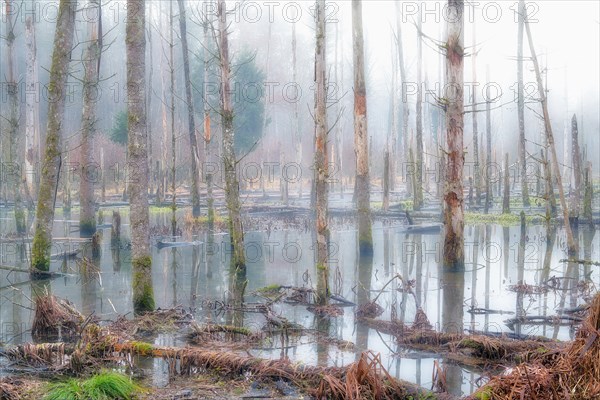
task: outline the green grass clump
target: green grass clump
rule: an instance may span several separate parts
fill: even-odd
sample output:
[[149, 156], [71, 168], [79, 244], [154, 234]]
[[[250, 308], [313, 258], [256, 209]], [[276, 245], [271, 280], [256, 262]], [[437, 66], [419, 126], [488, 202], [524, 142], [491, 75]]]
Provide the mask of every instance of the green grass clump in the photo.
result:
[[86, 380], [70, 379], [64, 382], [49, 385], [48, 393], [43, 400], [128, 400], [133, 399], [133, 394], [139, 391], [139, 387], [135, 384], [125, 375], [114, 372], [102, 372]]

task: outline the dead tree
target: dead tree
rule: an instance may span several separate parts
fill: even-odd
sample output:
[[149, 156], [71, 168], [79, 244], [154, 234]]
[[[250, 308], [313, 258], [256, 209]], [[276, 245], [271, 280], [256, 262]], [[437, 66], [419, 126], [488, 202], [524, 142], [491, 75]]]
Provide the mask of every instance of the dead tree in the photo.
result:
[[[401, 18], [401, 14], [399, 10], [399, 2], [396, 2], [396, 14], [397, 36], [398, 60], [398, 64], [400, 72], [401, 89], [402, 103], [402, 116], [403, 123], [402, 134], [402, 138], [404, 150], [404, 159], [408, 160], [409, 140], [409, 131], [408, 127], [409, 117], [409, 106], [406, 91], [408, 81], [407, 80], [404, 58], [402, 38]], [[410, 196], [412, 183], [409, 181], [406, 185], [407, 192]], [[395, 171], [394, 171], [392, 179], [394, 179]], [[410, 177], [406, 178], [410, 180]]]
[[539, 65], [533, 42], [530, 26], [528, 20], [527, 15], [524, 15], [525, 25], [531, 55], [536, 76], [538, 92], [542, 109], [546, 137], [548, 146], [551, 153], [555, 176], [558, 187], [561, 206], [565, 223], [564, 225], [567, 238], [567, 243], [569, 254], [577, 254], [578, 245], [574, 238], [572, 230], [569, 222], [569, 212], [564, 193], [564, 189], [562, 183], [561, 171], [560, 171], [552, 128], [549, 115], [546, 92], [543, 84]]
[[80, 160], [82, 164], [82, 171], [79, 190], [80, 204], [80, 236], [85, 237], [92, 237], [96, 231], [94, 184], [96, 179], [92, 143], [96, 130], [96, 118], [98, 85], [99, 81], [99, 62], [102, 49], [101, 48], [99, 35], [101, 31], [99, 27], [100, 13], [100, 0], [90, 0], [89, 6], [86, 10], [88, 18], [88, 32], [89, 40], [83, 61], [84, 74], [83, 89], [82, 134], [80, 148]]
[[26, 90], [25, 94], [26, 104], [25, 154], [25, 178], [28, 191], [33, 199], [37, 197], [37, 186], [35, 177], [38, 169], [40, 147], [39, 101], [37, 101], [37, 94], [39, 94], [39, 85], [37, 55], [35, 29], [35, 14], [32, 16], [28, 16], [26, 20], [25, 38], [27, 51], [26, 60]]
[[15, 78], [15, 70], [16, 64], [14, 50], [14, 42], [16, 38], [14, 30], [14, 23], [16, 19], [16, 13], [11, 9], [14, 5], [12, 0], [6, 0], [6, 6], [8, 25], [8, 30], [6, 39], [8, 64], [7, 87], [9, 107], [9, 116], [8, 120], [9, 130], [9, 154], [8, 161], [12, 168], [11, 181], [10, 179], [11, 190], [14, 194], [14, 207], [16, 231], [20, 235], [26, 234], [25, 215], [22, 205], [21, 188], [22, 173], [17, 155], [21, 153], [19, 150], [19, 132], [20, 118], [18, 90], [18, 85]]
[[[296, 154], [296, 159], [297, 167], [300, 168], [302, 164], [302, 135], [300, 134], [299, 123], [299, 108], [297, 100], [293, 105], [292, 132], [295, 140]], [[296, 24], [292, 22], [292, 81], [297, 84], [297, 49], [296, 28]], [[298, 198], [302, 198], [302, 178], [300, 174], [298, 181]]]
[[219, 27], [219, 40], [221, 79], [221, 104], [223, 161], [224, 165], [226, 203], [229, 214], [229, 227], [230, 239], [233, 250], [231, 262], [232, 266], [239, 270], [245, 270], [244, 235], [240, 209], [239, 184], [236, 169], [237, 163], [234, 146], [234, 117], [231, 99], [230, 78], [231, 72], [230, 68], [226, 7], [225, 0], [219, 0], [218, 5]]
[[579, 215], [580, 211], [582, 177], [583, 176], [581, 163], [581, 155], [578, 138], [578, 126], [576, 116], [574, 113], [571, 122], [572, 156], [572, 165], [574, 178], [573, 182], [574, 184], [570, 198], [570, 222], [575, 228], [578, 224]]
[[129, 159], [132, 164], [136, 166], [136, 175], [129, 185], [132, 267], [133, 307], [136, 314], [154, 310], [155, 306], [152, 279], [152, 263], [149, 233], [148, 184], [147, 133], [146, 127], [145, 62], [146, 47], [145, 32], [145, 0], [127, 0], [126, 49], [127, 56], [128, 120], [128, 141]]
[[[476, 109], [477, 105], [477, 92], [476, 85], [472, 85], [471, 99], [472, 103], [472, 138], [474, 170], [474, 184], [473, 184], [475, 191], [475, 203], [479, 206], [481, 203], [481, 179], [479, 153], [479, 139], [477, 113]], [[473, 42], [472, 65], [472, 72], [473, 82], [477, 82], [476, 57], [477, 59], [476, 36], [475, 24], [473, 24]]]
[[487, 64], [485, 71], [485, 80], [489, 85], [486, 85], [485, 102], [485, 172], [484, 176], [485, 180], [485, 204], [484, 211], [487, 215], [493, 202], [492, 195], [493, 189], [491, 184], [492, 156], [492, 114], [489, 84], [490, 81], [490, 66]]
[[503, 174], [504, 181], [503, 186], [504, 191], [503, 194], [503, 204], [502, 211], [504, 215], [510, 213], [510, 183], [509, 160], [509, 156], [507, 152], [505, 155]]
[[369, 141], [367, 123], [367, 103], [364, 64], [364, 43], [362, 21], [362, 0], [352, 0], [353, 33], [353, 54], [354, 76], [354, 143], [356, 158], [356, 188], [358, 215], [359, 245], [361, 254], [370, 254], [373, 250], [370, 205], [369, 153]]
[[463, 20], [464, 0], [448, 0], [448, 6], [446, 56], [446, 81], [445, 108], [447, 159], [445, 171], [446, 181], [443, 206], [444, 210], [444, 244], [443, 248], [444, 266], [449, 269], [464, 269], [464, 245], [463, 174], [464, 164], [463, 141], [464, 114], [463, 95], [464, 91], [463, 72], [464, 47], [463, 42], [464, 25]]
[[[204, 116], [203, 121], [205, 162], [208, 163], [211, 151], [211, 139], [212, 141], [211, 129], [210, 106], [209, 101], [208, 90], [203, 90], [203, 112]], [[214, 208], [213, 185], [213, 179], [212, 172], [206, 172], [207, 200], [208, 225], [210, 230], [212, 231], [214, 224]], [[204, 46], [203, 48], [203, 82], [208, 82], [209, 76], [210, 63], [209, 56], [210, 54]], [[209, 24], [212, 22], [208, 20], [209, 15], [206, 15], [203, 24], [203, 31], [205, 47], [210, 42], [209, 37]]]
[[316, 23], [315, 72], [315, 85], [316, 89], [315, 98], [315, 149], [314, 166], [316, 225], [317, 265], [317, 287], [316, 302], [323, 305], [327, 303], [329, 292], [328, 241], [329, 236], [328, 221], [328, 170], [327, 137], [328, 128], [327, 119], [327, 87], [326, 76], [327, 72], [326, 55], [326, 45], [325, 0], [316, 0], [315, 15]]
[[417, 83], [418, 87], [417, 91], [416, 110], [416, 165], [412, 164], [411, 167], [415, 169], [414, 180], [413, 184], [414, 188], [413, 210], [419, 210], [423, 204], [423, 109], [422, 68], [422, 23], [421, 12], [418, 16], [417, 27]]
[[517, 69], [517, 92], [518, 90], [517, 99], [518, 120], [519, 132], [519, 161], [521, 184], [523, 207], [530, 207], [530, 201], [528, 189], [527, 172], [525, 125], [524, 108], [524, 94], [523, 71], [523, 35], [524, 21], [526, 10], [524, 0], [519, 0], [518, 23], [518, 40]]
[[41, 177], [36, 213], [35, 233], [32, 245], [31, 266], [31, 273], [32, 279], [40, 278], [46, 275], [39, 271], [49, 272], [50, 260], [50, 252], [56, 195], [61, 167], [62, 137], [64, 125], [62, 123], [65, 107], [65, 92], [73, 41], [77, 0], [61, 0], [59, 6], [54, 40], [54, 44], [48, 89], [49, 102], [46, 135], [46, 142], [44, 158], [42, 162]]
[[194, 217], [200, 217], [200, 177], [198, 168], [199, 160], [198, 143], [197, 145], [195, 118], [194, 103], [191, 86], [191, 81], [189, 59], [189, 53], [187, 37], [187, 26], [185, 5], [183, 0], [177, 0], [179, 8], [179, 20], [182, 50], [182, 57], [184, 73], [185, 87], [188, 116], [188, 126], [190, 142], [191, 160], [191, 172], [192, 176], [191, 183], [192, 213]]

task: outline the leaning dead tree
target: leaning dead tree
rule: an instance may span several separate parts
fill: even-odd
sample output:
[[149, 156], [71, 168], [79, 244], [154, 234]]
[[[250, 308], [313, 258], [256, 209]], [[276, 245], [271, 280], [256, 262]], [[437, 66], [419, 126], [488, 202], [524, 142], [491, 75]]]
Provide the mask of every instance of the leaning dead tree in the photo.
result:
[[[317, 285], [316, 302], [323, 305], [327, 303], [327, 298], [329, 293], [328, 284], [329, 275], [328, 258], [328, 240], [329, 236], [328, 223], [328, 172], [327, 137], [328, 128], [327, 121], [327, 87], [326, 76], [327, 72], [326, 55], [326, 47], [325, 0], [316, 0], [315, 15], [316, 23], [315, 72], [315, 109], [314, 113], [315, 123], [315, 148], [314, 165], [315, 195], [317, 250]], [[365, 146], [364, 151], [368, 151]]]
[[356, 157], [356, 191], [358, 213], [359, 249], [361, 254], [368, 254], [373, 252], [372, 234], [370, 208], [369, 150], [369, 141], [367, 125], [367, 103], [364, 60], [364, 44], [362, 20], [362, 0], [352, 0], [353, 35], [353, 54], [354, 76], [354, 145]]
[[235, 154], [234, 143], [233, 109], [231, 99], [230, 81], [231, 77], [228, 41], [226, 5], [224, 0], [219, 0], [218, 4], [219, 30], [219, 51], [221, 75], [221, 107], [222, 129], [222, 148], [225, 178], [226, 205], [229, 213], [229, 227], [230, 239], [233, 250], [231, 263], [234, 268], [241, 270], [245, 270], [244, 235], [240, 209], [239, 184], [236, 169], [237, 162]]
[[46, 135], [45, 155], [42, 161], [41, 178], [36, 213], [35, 233], [32, 245], [31, 266], [31, 275], [33, 279], [45, 276], [44, 272], [48, 272], [50, 264], [50, 253], [55, 201], [62, 161], [61, 157], [63, 126], [62, 121], [65, 108], [65, 92], [73, 41], [77, 0], [61, 0], [59, 5], [48, 89], [49, 102]]
[[83, 62], [84, 73], [83, 88], [83, 107], [81, 127], [82, 134], [80, 146], [80, 158], [82, 165], [82, 171], [79, 194], [80, 200], [80, 237], [91, 237], [96, 231], [95, 204], [94, 194], [95, 172], [92, 143], [96, 130], [97, 93], [99, 80], [99, 62], [102, 49], [100, 42], [101, 28], [99, 24], [100, 8], [100, 0], [91, 0], [86, 10], [88, 21], [88, 33], [89, 39], [88, 46], [85, 52]]
[[463, 20], [464, 0], [448, 0], [446, 55], [446, 91], [444, 100], [446, 125], [446, 159], [445, 176], [446, 180], [443, 205], [444, 213], [444, 242], [443, 251], [445, 267], [451, 269], [464, 269], [464, 235], [463, 184], [464, 155], [463, 150], [463, 128], [464, 124], [463, 95], [464, 90], [463, 71], [464, 47], [463, 40], [464, 25]]
[[128, 141], [129, 161], [136, 166], [137, 172], [135, 179], [131, 179], [129, 187], [132, 265], [133, 307], [136, 314], [153, 310], [155, 306], [152, 282], [152, 263], [149, 233], [147, 137], [145, 106], [146, 102], [145, 87], [145, 53], [146, 48], [145, 31], [145, 0], [127, 0], [126, 50], [127, 54], [128, 122]]
[[179, 8], [179, 19], [182, 53], [182, 57], [184, 72], [186, 99], [188, 115], [188, 126], [190, 142], [191, 160], [191, 179], [192, 216], [196, 217], [200, 217], [200, 178], [198, 166], [199, 162], [199, 153], [196, 135], [195, 115], [194, 106], [194, 100], [192, 94], [189, 57], [189, 53], [187, 37], [187, 26], [185, 5], [183, 0], [177, 0]]
[[517, 105], [518, 115], [519, 137], [519, 165], [521, 184], [523, 207], [530, 207], [530, 202], [527, 178], [525, 125], [524, 108], [524, 93], [523, 70], [523, 40], [524, 16], [526, 12], [525, 1], [520, 0], [518, 10], [518, 43], [517, 66]]
[[523, 14], [524, 20], [531, 56], [533, 63], [536, 76], [537, 85], [543, 116], [544, 126], [547, 142], [552, 158], [552, 162], [559, 194], [564, 221], [565, 230], [567, 238], [568, 251], [570, 255], [577, 253], [578, 244], [574, 239], [572, 230], [569, 222], [569, 211], [566, 203], [560, 168], [555, 145], [554, 137], [549, 115], [547, 98], [545, 88], [542, 79], [538, 60], [535, 51], [529, 22], [526, 14]]

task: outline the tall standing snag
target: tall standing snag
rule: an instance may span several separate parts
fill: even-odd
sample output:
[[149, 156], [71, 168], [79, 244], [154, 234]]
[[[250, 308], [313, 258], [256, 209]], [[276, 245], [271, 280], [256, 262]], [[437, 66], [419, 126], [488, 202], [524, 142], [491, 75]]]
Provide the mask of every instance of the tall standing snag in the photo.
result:
[[464, 89], [463, 76], [463, 60], [464, 56], [463, 35], [464, 25], [463, 20], [464, 0], [449, 0], [447, 10], [446, 75], [445, 112], [446, 126], [447, 164], [445, 169], [446, 179], [444, 194], [444, 241], [443, 254], [445, 267], [451, 269], [464, 269], [464, 240], [463, 179], [464, 160], [463, 145], [463, 93]]
[[[367, 104], [364, 65], [364, 43], [362, 21], [362, 0], [352, 0], [353, 36], [354, 90], [354, 142], [356, 158], [356, 193], [358, 212], [360, 254], [369, 254], [373, 252], [372, 234], [370, 212], [370, 190], [369, 167], [369, 142], [367, 126]], [[324, 139], [326, 142], [326, 130]]]
[[523, 207], [530, 207], [530, 200], [528, 190], [526, 158], [525, 118], [524, 115], [524, 93], [523, 70], [523, 35], [524, 21], [526, 10], [524, 0], [519, 0], [518, 33], [517, 75], [518, 83], [518, 93], [517, 100], [519, 135], [519, 161], [522, 195]]
[[191, 185], [192, 213], [194, 217], [200, 217], [200, 177], [198, 169], [199, 159], [199, 153], [196, 135], [194, 104], [192, 93], [191, 84], [189, 60], [189, 53], [187, 37], [186, 10], [185, 9], [184, 0], [177, 0], [179, 8], [179, 17], [182, 51], [182, 56], [184, 71], [185, 87], [188, 116], [188, 125], [190, 142], [191, 160]]
[[[328, 224], [328, 183], [327, 126], [327, 117], [326, 46], [325, 0], [317, 0], [315, 9], [316, 19], [315, 78], [315, 85], [316, 89], [315, 98], [315, 156], [314, 160], [316, 220], [317, 264], [317, 291], [316, 302], [320, 304], [327, 304], [328, 288], [328, 239], [329, 235]], [[365, 146], [364, 151], [368, 151]]]
[[99, 61], [101, 49], [98, 35], [99, 5], [100, 0], [90, 0], [90, 5], [86, 10], [89, 22], [88, 27], [90, 40], [84, 56], [83, 64], [84, 70], [83, 93], [82, 134], [80, 150], [82, 164], [82, 171], [79, 194], [80, 198], [80, 236], [85, 237], [91, 237], [96, 231], [94, 188], [94, 180], [95, 180], [93, 159], [92, 142], [96, 130], [97, 88], [99, 80]]
[[51, 237], [54, 217], [54, 208], [62, 159], [61, 160], [63, 126], [62, 122], [65, 106], [65, 87], [68, 75], [74, 33], [75, 15], [77, 4], [77, 0], [61, 0], [59, 5], [48, 91], [49, 102], [45, 153], [42, 162], [41, 179], [36, 210], [36, 217], [35, 232], [32, 247], [31, 265], [32, 269], [31, 275], [33, 279], [41, 277], [37, 271], [48, 271], [50, 264]]
[[146, 47], [145, 34], [145, 0], [127, 0], [126, 50], [127, 54], [128, 137], [129, 162], [136, 168], [136, 175], [131, 177], [129, 186], [132, 265], [133, 305], [135, 314], [153, 310], [155, 306], [152, 282], [152, 264], [149, 235], [148, 182], [147, 139], [145, 104], [145, 51]]
[[573, 183], [574, 183], [570, 198], [570, 222], [575, 228], [578, 224], [581, 198], [582, 178], [581, 154], [579, 145], [578, 134], [578, 127], [576, 115], [574, 113], [571, 123], [572, 145], [572, 158], [573, 174], [574, 178]]
[[[549, 149], [552, 157], [552, 161], [562, 209], [567, 240], [568, 251], [570, 255], [576, 254], [578, 245], [574, 239], [572, 230], [569, 222], [569, 212], [565, 198], [562, 182], [562, 178], [556, 151], [554, 137], [549, 115], [546, 92], [543, 84], [538, 60], [535, 51], [529, 22], [526, 14], [524, 14], [524, 21], [531, 55], [535, 71], [538, 91], [543, 114], [544, 128]], [[551, 181], [547, 183], [551, 186]]]
[[219, 43], [221, 74], [221, 95], [222, 107], [221, 111], [222, 125], [222, 148], [225, 178], [226, 203], [229, 215], [229, 227], [230, 239], [233, 250], [231, 263], [234, 268], [241, 270], [245, 270], [244, 237], [242, 221], [240, 211], [239, 184], [236, 172], [237, 161], [235, 156], [234, 143], [233, 111], [231, 99], [230, 78], [231, 73], [230, 68], [227, 25], [226, 5], [224, 0], [219, 0], [218, 6], [219, 26]]

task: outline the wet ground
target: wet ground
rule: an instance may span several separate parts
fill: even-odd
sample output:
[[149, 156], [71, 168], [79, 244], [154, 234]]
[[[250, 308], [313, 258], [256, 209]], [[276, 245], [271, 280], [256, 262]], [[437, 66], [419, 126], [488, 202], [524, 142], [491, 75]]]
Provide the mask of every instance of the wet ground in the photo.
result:
[[[373, 258], [359, 258], [357, 250], [357, 233], [352, 223], [339, 222], [331, 232], [330, 273], [333, 293], [360, 305], [378, 296], [387, 282], [398, 273], [403, 281], [393, 279], [376, 301], [384, 309], [380, 319], [389, 320], [393, 315], [408, 324], [413, 323], [418, 306], [422, 308], [435, 330], [501, 332], [522, 335], [540, 335], [561, 340], [571, 340], [575, 331], [571, 320], [545, 318], [582, 304], [586, 297], [595, 292], [600, 282], [599, 268], [558, 262], [566, 257], [564, 232], [560, 229], [548, 235], [544, 226], [529, 226], [522, 232], [520, 226], [479, 225], [465, 227], [466, 272], [446, 273], [441, 266], [440, 234], [407, 234], [403, 219], [377, 219], [373, 227], [374, 253]], [[325, 331], [340, 342], [324, 343], [309, 335], [297, 337], [283, 344], [277, 338], [252, 350], [253, 355], [266, 358], [287, 357], [291, 360], [320, 366], [339, 366], [352, 363], [365, 348], [381, 353], [386, 367], [396, 377], [431, 388], [434, 363], [445, 368], [449, 392], [459, 395], [472, 394], [488, 371], [462, 367], [436, 356], [397, 347], [393, 338], [356, 322], [353, 307], [343, 307], [343, 315], [331, 318], [325, 324], [304, 306], [279, 301], [273, 307], [275, 313], [307, 328]], [[122, 240], [112, 244], [110, 227], [103, 228], [102, 253], [96, 267], [82, 274], [77, 260], [57, 258], [50, 270], [63, 271], [68, 275], [45, 282], [30, 283], [24, 273], [0, 271], [0, 343], [13, 344], [31, 340], [29, 331], [33, 315], [31, 299], [34, 292], [47, 290], [56, 296], [68, 299], [82, 312], [107, 320], [132, 313], [131, 273], [127, 207], [122, 207]], [[243, 321], [243, 325], [257, 331], [263, 329], [265, 321], [263, 314], [248, 312], [234, 314], [228, 308], [235, 282], [229, 270], [229, 237], [225, 234], [191, 236], [184, 231], [179, 241], [194, 241], [194, 245], [160, 248], [153, 246], [153, 279], [156, 303], [161, 308], [184, 306], [201, 322], [227, 323]], [[256, 290], [272, 285], [311, 287], [316, 286], [314, 239], [302, 223], [286, 224], [271, 216], [257, 215], [246, 235], [247, 273], [246, 303], [265, 302]], [[27, 268], [26, 245], [5, 240], [0, 245], [0, 264]], [[600, 260], [600, 233], [583, 226], [579, 230], [580, 258]], [[57, 214], [54, 237], [78, 237], [77, 209], [69, 215]], [[155, 386], [165, 386], [169, 380], [166, 363], [156, 360], [147, 366]], [[53, 253], [69, 252], [81, 247], [81, 242], [61, 240], [55, 243]], [[13, 219], [10, 211], [0, 210], [0, 234], [10, 233]], [[170, 226], [170, 213], [153, 210], [151, 217], [153, 226]], [[170, 345], [179, 343], [179, 337], [161, 334], [155, 344]], [[186, 209], [178, 212], [180, 224], [184, 225]], [[104, 210], [105, 222], [111, 223], [111, 212]], [[355, 346], [339, 346], [343, 341], [353, 342]], [[522, 321], [505, 322], [517, 317]]]

